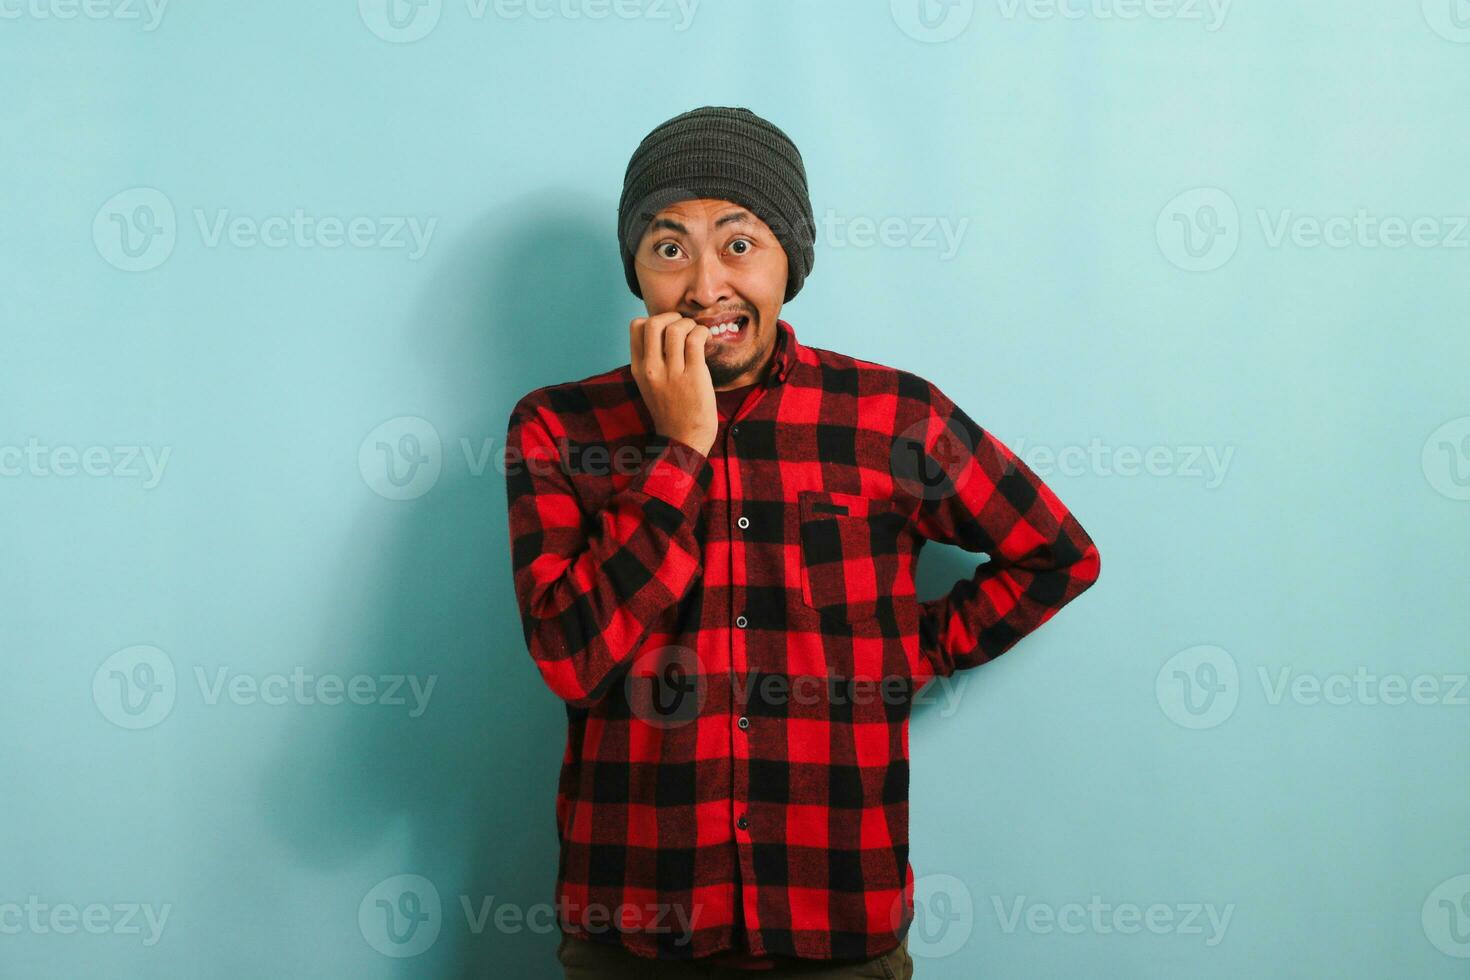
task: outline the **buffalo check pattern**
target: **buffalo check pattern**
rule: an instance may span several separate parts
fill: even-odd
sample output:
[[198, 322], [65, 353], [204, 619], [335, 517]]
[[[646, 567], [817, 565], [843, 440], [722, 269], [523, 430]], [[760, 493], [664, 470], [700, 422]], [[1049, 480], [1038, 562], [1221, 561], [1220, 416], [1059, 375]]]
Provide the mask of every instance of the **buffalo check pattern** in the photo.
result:
[[[505, 455], [511, 559], [524, 640], [545, 684], [564, 703], [569, 725], [555, 808], [560, 855], [555, 898], [563, 933], [620, 946], [642, 957], [681, 959], [725, 953], [822, 959], [872, 958], [895, 948], [912, 922], [914, 877], [908, 858], [908, 721], [914, 695], [926, 682], [992, 661], [1097, 581], [1099, 551], [1079, 522], [1028, 466], [931, 383], [909, 372], [799, 343], [792, 325], [778, 319], [776, 347], [765, 375], [721, 428], [708, 454], [656, 432], [629, 366], [526, 393], [510, 414]], [[944, 596], [920, 602], [914, 573], [920, 549], [933, 540], [989, 556]]]

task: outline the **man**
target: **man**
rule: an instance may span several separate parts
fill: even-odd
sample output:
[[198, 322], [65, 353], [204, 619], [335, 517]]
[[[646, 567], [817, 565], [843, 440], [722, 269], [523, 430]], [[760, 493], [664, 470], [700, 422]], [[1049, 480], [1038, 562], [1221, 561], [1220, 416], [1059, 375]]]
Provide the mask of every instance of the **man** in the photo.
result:
[[[911, 976], [906, 934], [915, 911], [908, 848], [908, 719], [914, 693], [927, 682], [990, 661], [1037, 628], [1098, 579], [1099, 551], [1077, 520], [1022, 461], [921, 376], [801, 343], [780, 313], [813, 268], [815, 229], [801, 155], [780, 129], [744, 108], [703, 107], [664, 121], [639, 144], [627, 167], [617, 220], [626, 278], [649, 312], [629, 324], [630, 364], [525, 394], [509, 417], [506, 466], [513, 575], [527, 646], [545, 682], [565, 703], [570, 727], [557, 791], [559, 954], [567, 977], [782, 975]], [[920, 550], [930, 540], [990, 556], [945, 596], [919, 603], [913, 578]]]

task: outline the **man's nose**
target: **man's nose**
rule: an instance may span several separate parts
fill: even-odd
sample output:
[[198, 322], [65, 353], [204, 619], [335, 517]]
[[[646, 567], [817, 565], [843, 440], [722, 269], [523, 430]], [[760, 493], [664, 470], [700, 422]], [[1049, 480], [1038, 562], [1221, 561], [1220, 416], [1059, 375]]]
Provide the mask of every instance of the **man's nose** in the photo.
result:
[[710, 309], [729, 296], [728, 276], [726, 267], [717, 251], [704, 250], [692, 264], [691, 280], [688, 288], [690, 304], [702, 310]]

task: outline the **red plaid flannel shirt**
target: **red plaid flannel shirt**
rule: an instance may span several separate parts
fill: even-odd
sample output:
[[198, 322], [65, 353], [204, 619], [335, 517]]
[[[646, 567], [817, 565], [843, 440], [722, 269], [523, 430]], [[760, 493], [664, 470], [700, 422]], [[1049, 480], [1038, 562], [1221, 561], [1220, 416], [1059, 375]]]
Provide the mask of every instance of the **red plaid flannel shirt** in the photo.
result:
[[[912, 920], [914, 876], [908, 860], [908, 724], [913, 695], [929, 680], [986, 663], [1044, 623], [1099, 577], [1099, 551], [1077, 520], [1031, 469], [934, 386], [915, 374], [798, 343], [791, 325], [783, 320], [770, 366], [706, 454], [656, 432], [629, 366], [525, 394], [510, 415], [505, 462], [514, 584], [528, 649], [545, 683], [565, 704], [569, 726], [555, 807], [560, 853], [555, 899], [562, 932], [658, 958], [790, 956], [815, 959], [872, 958], [897, 946]], [[914, 574], [920, 550], [928, 540], [953, 544], [991, 558], [939, 599], [917, 601]]]

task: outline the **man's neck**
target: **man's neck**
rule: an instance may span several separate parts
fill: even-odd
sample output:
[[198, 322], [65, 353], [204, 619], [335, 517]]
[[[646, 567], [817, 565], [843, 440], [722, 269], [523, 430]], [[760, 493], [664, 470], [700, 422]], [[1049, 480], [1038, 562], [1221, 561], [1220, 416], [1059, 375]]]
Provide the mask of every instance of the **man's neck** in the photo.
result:
[[763, 380], [773, 368], [775, 357], [775, 346], [769, 351], [762, 367], [754, 377], [743, 381], [737, 380], [726, 385], [715, 387], [716, 392], [727, 391], [747, 387]]

